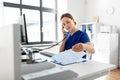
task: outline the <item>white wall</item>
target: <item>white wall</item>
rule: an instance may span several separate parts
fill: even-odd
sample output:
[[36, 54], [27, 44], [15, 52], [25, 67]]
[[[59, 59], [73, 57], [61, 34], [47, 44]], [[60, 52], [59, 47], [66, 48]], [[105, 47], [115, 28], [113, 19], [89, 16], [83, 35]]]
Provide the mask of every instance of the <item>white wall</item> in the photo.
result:
[[[86, 12], [85, 17], [86, 22], [91, 21], [93, 20], [93, 16], [99, 16], [99, 22], [105, 24], [106, 25], [110, 25], [117, 28], [117, 32], [120, 34], [120, 1], [118, 0], [86, 0], [85, 7], [86, 5], [85, 14]], [[110, 12], [111, 10], [110, 9], [112, 6], [114, 9], [114, 11], [112, 15]], [[119, 66], [120, 64], [120, 54], [119, 56]], [[120, 41], [120, 35], [119, 36], [119, 43]], [[119, 48], [119, 55], [120, 53], [120, 47]], [[120, 42], [119, 45], [120, 46]]]
[[[98, 1], [94, 0], [87, 0], [85, 5], [86, 7], [86, 13], [85, 11], [86, 15], [86, 21], [90, 21], [93, 17], [94, 16], [99, 16], [100, 18], [100, 22], [107, 24], [116, 25], [118, 25], [119, 27], [120, 23], [119, 21], [120, 17], [119, 15], [120, 13], [120, 8], [119, 10], [120, 5], [120, 1], [118, 0], [96, 0]], [[114, 13], [113, 14], [109, 14], [108, 11], [109, 8], [113, 7], [114, 7]]]
[[3, 3], [4, 2], [0, 1], [0, 27], [3, 26]]
[[84, 22], [85, 17], [84, 19], [85, 13], [84, 14], [85, 10], [84, 12], [85, 9], [85, 4], [84, 6], [85, 0], [68, 0], [68, 12], [72, 14], [78, 24], [82, 22]]

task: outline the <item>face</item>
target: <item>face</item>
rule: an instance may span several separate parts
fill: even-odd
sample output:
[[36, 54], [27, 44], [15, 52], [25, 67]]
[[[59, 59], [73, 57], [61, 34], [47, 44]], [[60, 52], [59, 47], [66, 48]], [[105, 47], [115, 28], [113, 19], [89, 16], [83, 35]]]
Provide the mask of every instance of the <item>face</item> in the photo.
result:
[[63, 17], [61, 20], [62, 26], [69, 31], [72, 31], [75, 27], [75, 22], [71, 19], [67, 17]]

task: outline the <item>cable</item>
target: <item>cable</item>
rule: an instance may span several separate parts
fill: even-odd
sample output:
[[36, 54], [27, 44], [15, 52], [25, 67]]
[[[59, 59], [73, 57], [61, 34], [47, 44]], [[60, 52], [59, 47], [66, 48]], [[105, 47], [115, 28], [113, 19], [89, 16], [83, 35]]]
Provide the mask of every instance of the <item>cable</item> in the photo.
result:
[[52, 47], [56, 46], [64, 40], [67, 38], [63, 38], [61, 41], [48, 47], [43, 49], [33, 48], [31, 49], [35, 50], [40, 51], [52, 48]]
[[[67, 38], [63, 38], [61, 41], [55, 44], [43, 49], [34, 48], [30, 48], [33, 50], [25, 49], [27, 48], [24, 49], [23, 47], [23, 49], [27, 54], [29, 58], [29, 60], [27, 60], [27, 63], [30, 64], [36, 63], [37, 61], [37, 59], [36, 59], [33, 60], [33, 55], [32, 54], [36, 53], [36, 52], [44, 50], [49, 49], [57, 45], [62, 42], [62, 41], [66, 39]], [[46, 62], [48, 60], [42, 60], [38, 59], [39, 60], [41, 60], [37, 62]]]

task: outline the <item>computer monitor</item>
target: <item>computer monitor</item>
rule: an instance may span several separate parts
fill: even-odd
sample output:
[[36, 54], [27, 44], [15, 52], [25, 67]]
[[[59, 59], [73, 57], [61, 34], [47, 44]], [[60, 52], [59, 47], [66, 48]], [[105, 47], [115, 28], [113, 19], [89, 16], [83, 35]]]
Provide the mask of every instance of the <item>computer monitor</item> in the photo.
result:
[[26, 19], [25, 14], [22, 14], [19, 18], [17, 24], [20, 24], [21, 26], [21, 44], [28, 44], [27, 29], [26, 23]]
[[35, 42], [29, 42], [29, 37], [28, 39], [29, 36], [28, 35], [27, 26], [28, 28], [25, 14], [22, 14], [19, 18], [17, 22], [17, 24], [20, 24], [21, 26], [21, 43], [24, 47], [28, 47], [41, 46], [54, 46], [52, 44], [56, 43], [57, 42], [49, 41]]

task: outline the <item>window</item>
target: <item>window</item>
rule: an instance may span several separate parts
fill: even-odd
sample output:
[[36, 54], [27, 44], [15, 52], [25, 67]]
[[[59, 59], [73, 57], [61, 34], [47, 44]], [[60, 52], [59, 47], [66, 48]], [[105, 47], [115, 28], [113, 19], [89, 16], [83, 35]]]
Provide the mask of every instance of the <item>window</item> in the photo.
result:
[[40, 30], [40, 12], [37, 10], [23, 9], [22, 10], [23, 14], [27, 15], [26, 16], [27, 27], [28, 41], [29, 42], [40, 42], [41, 41], [40, 37], [41, 39]]
[[55, 8], [55, 0], [43, 0], [43, 7], [51, 8]]
[[3, 0], [1, 1], [7, 2], [20, 4], [20, 0]]
[[43, 31], [43, 41], [49, 41], [47, 40], [51, 41], [55, 41], [56, 37], [55, 39], [56, 30], [55, 27], [56, 29], [55, 22], [55, 17], [53, 13], [43, 12], [43, 29], [42, 27]]
[[27, 5], [36, 6], [40, 6], [40, 0], [22, 0], [22, 4]]
[[16, 20], [20, 15], [24, 14], [26, 15], [27, 29], [28, 42], [31, 43], [39, 43], [46, 42], [57, 41], [57, 23], [56, 25], [57, 20], [56, 15], [57, 11], [56, 6], [57, 0], [3, 0], [4, 2], [4, 23], [7, 24], [14, 23], [18, 20]]

